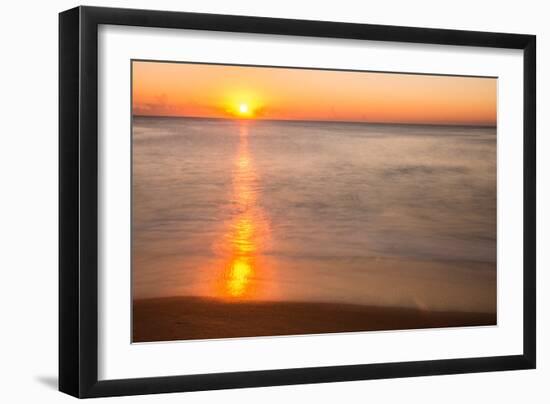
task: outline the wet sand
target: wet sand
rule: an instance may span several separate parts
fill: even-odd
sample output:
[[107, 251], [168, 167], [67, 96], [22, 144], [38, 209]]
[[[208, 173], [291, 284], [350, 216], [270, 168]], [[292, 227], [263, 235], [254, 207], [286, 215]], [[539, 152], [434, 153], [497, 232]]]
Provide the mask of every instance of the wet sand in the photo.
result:
[[365, 306], [349, 304], [302, 302], [254, 302], [248, 301], [236, 302], [194, 297], [173, 297], [135, 300], [133, 304], [133, 342], [142, 342], [263, 336], [310, 334], [384, 330], [454, 327], [465, 326], [496, 325], [496, 313], [440, 312], [394, 307]]

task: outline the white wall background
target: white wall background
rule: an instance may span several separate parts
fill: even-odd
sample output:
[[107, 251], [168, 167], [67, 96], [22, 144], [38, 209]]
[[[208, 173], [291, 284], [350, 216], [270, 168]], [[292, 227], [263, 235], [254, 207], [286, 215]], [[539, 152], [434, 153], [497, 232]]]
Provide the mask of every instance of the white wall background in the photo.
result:
[[[0, 112], [0, 396], [5, 403], [64, 403], [73, 399], [56, 391], [57, 377], [57, 39], [57, 13], [79, 4], [72, 1], [43, 2], [23, 1], [4, 3], [0, 40]], [[538, 228], [538, 330], [538, 370], [313, 385], [117, 398], [108, 401], [135, 403], [220, 403], [335, 402], [407, 402], [414, 403], [513, 402], [546, 403], [550, 401], [550, 350], [548, 346], [550, 339], [550, 277], [546, 269], [550, 263], [550, 211], [550, 184], [546, 175], [550, 170], [550, 159], [543, 160], [550, 146], [550, 120], [545, 112], [550, 108], [550, 77], [543, 72], [550, 72], [550, 27], [546, 2], [529, 0], [511, 2], [463, 0], [459, 2], [390, 0], [378, 2], [343, 0], [329, 2], [297, 0], [260, 1], [256, 0], [121, 1], [90, 1], [88, 5], [191, 11], [443, 28], [528, 33], [538, 35]]]

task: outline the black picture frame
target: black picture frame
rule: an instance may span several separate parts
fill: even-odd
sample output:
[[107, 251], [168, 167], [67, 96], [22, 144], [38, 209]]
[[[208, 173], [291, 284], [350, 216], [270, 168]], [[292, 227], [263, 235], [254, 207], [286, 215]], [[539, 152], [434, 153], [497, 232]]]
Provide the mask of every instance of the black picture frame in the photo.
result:
[[[60, 391], [82, 398], [282, 385], [494, 371], [536, 368], [536, 152], [536, 37], [532, 35], [480, 32], [269, 18], [110, 8], [78, 7], [59, 14], [59, 387]], [[468, 46], [518, 49], [523, 50], [524, 72], [523, 113], [524, 169], [523, 290], [523, 353], [519, 355], [390, 363], [271, 370], [98, 381], [98, 84], [98, 28], [100, 24], [317, 37]]]

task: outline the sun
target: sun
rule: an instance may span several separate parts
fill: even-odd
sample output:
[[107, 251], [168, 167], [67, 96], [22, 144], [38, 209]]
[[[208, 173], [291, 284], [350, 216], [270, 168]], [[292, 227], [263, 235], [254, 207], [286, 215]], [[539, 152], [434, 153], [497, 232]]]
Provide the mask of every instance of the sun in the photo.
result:
[[252, 119], [256, 118], [259, 110], [259, 105], [257, 101], [253, 99], [249, 99], [248, 97], [236, 97], [228, 102], [226, 112], [227, 110], [228, 114], [237, 119]]
[[239, 107], [239, 113], [245, 115], [249, 113], [249, 108], [248, 104], [244, 103], [240, 103], [238, 109]]

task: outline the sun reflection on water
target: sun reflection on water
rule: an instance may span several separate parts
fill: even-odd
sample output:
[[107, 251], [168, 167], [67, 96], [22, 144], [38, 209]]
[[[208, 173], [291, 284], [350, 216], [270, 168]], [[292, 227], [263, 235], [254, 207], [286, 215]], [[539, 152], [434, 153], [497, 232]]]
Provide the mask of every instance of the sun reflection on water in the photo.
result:
[[224, 257], [222, 261], [221, 275], [217, 279], [215, 293], [217, 297], [229, 299], [238, 299], [257, 298], [261, 291], [259, 287], [259, 279], [263, 277], [259, 270], [259, 261], [261, 261], [261, 254], [269, 235], [269, 225], [265, 214], [259, 205], [258, 201], [260, 186], [258, 177], [249, 150], [249, 125], [244, 121], [240, 124], [239, 135], [239, 145], [232, 176], [233, 180], [232, 202], [233, 218], [228, 225], [226, 233], [218, 248], [220, 254]]

